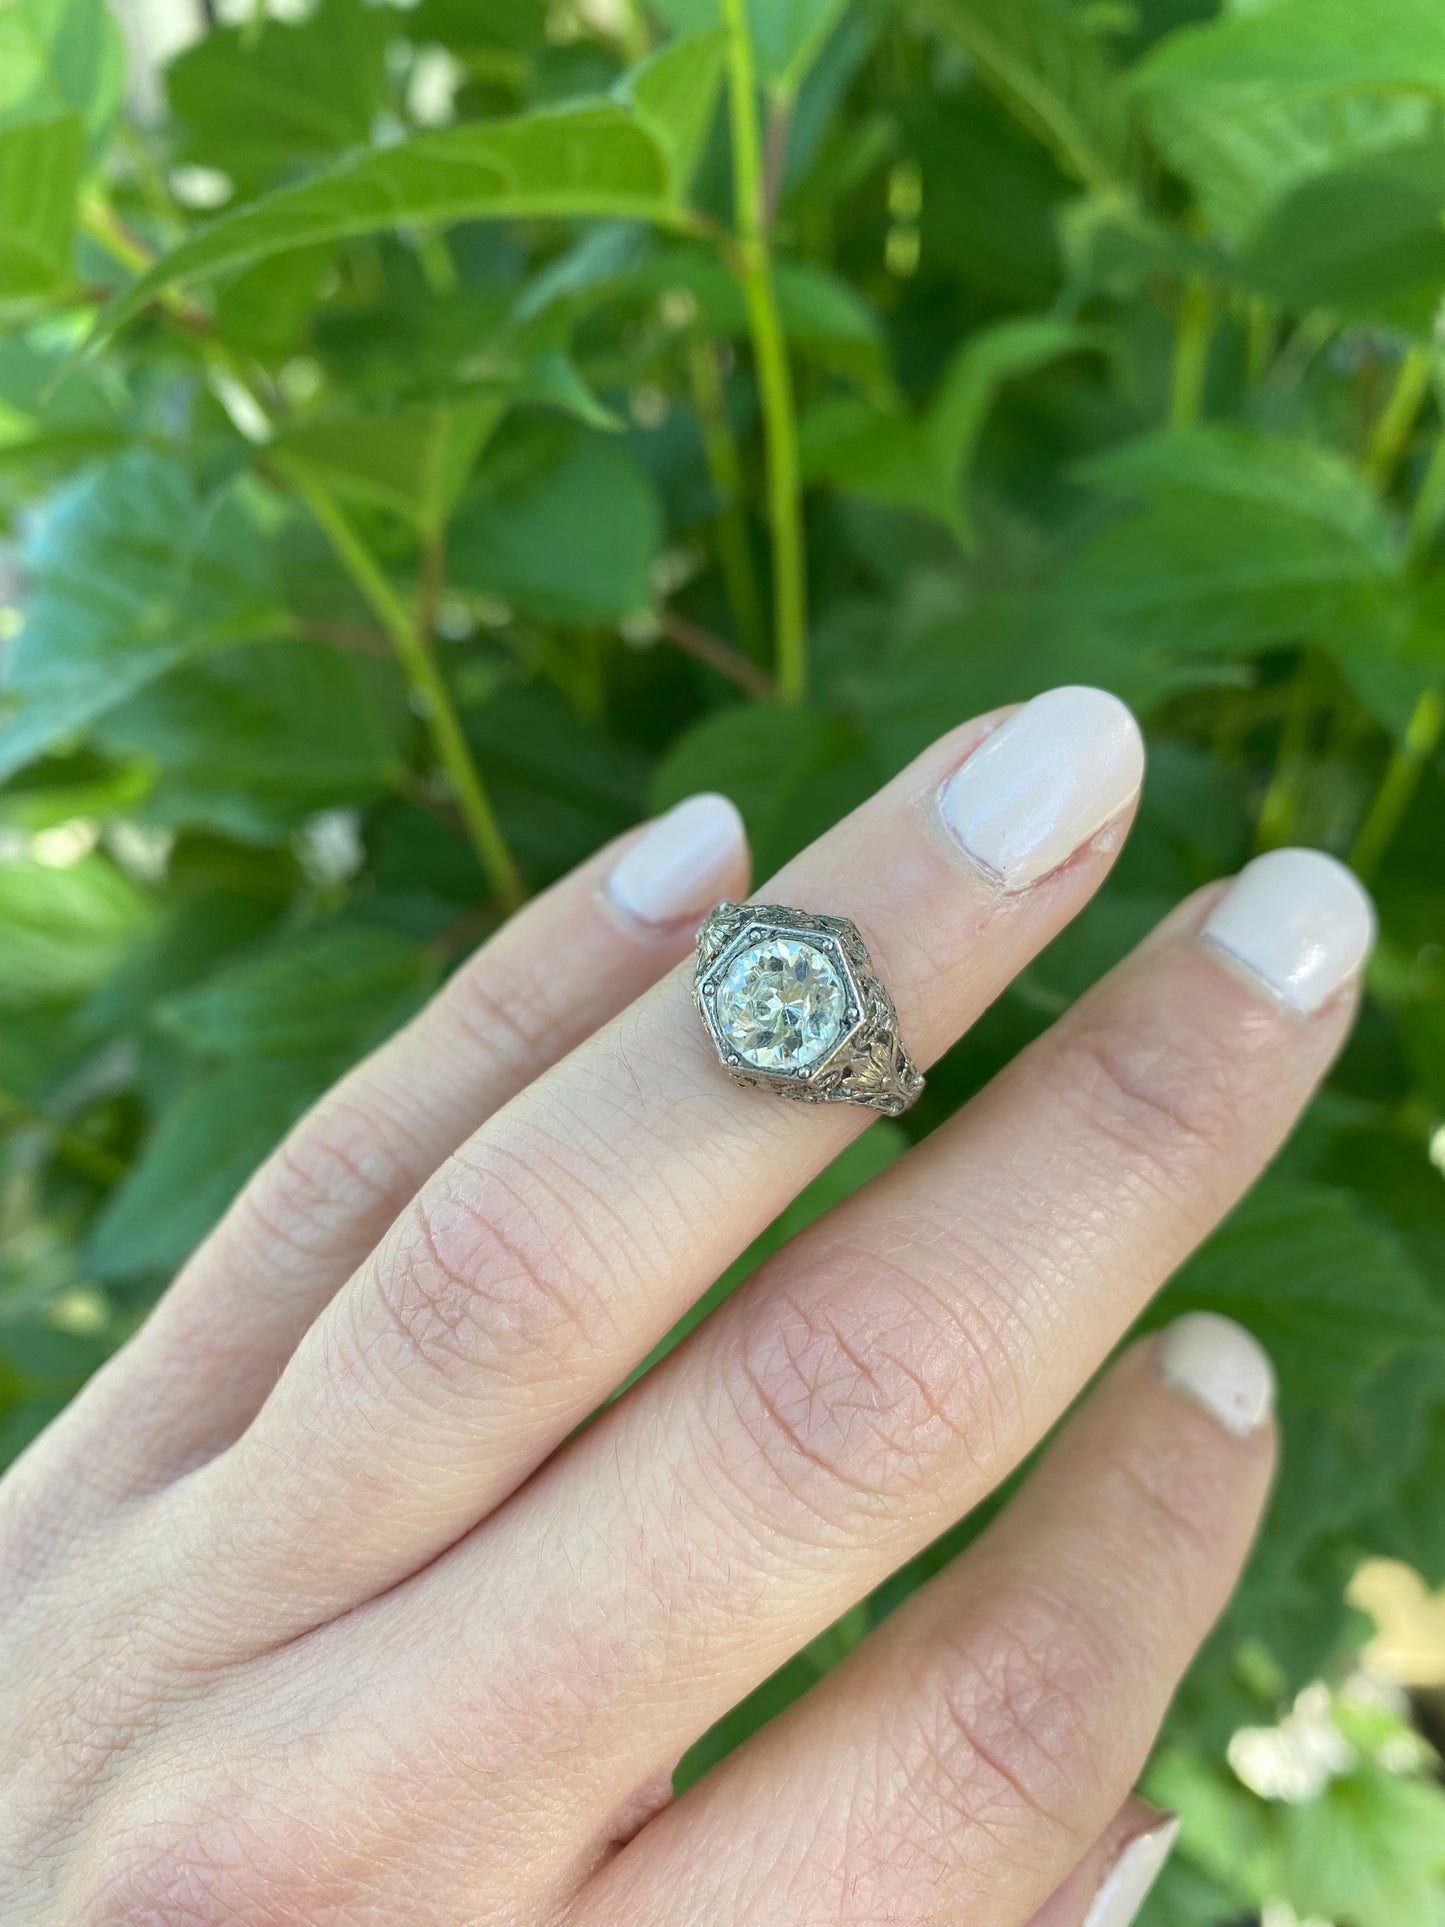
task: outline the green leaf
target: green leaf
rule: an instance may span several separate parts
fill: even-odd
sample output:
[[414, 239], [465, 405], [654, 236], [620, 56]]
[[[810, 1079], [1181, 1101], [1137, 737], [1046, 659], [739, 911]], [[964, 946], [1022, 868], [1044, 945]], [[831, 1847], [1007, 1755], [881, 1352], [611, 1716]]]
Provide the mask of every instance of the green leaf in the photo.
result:
[[1199, 659], [1311, 638], [1331, 646], [1346, 660], [1359, 650], [1403, 651], [1406, 646], [1398, 539], [1377, 497], [1348, 461], [1316, 443], [1244, 427], [1223, 425], [1153, 434], [1120, 445], [1081, 468], [1083, 478], [1107, 494], [1132, 500], [1134, 511], [1105, 527], [1069, 561], [1047, 600], [1055, 622], [1083, 648], [1090, 636], [1126, 637], [1137, 650]]
[[[696, 308], [695, 326], [713, 336], [746, 340], [750, 326], [744, 292], [734, 272], [715, 250], [685, 245], [653, 246], [648, 235], [634, 227], [609, 227], [591, 230], [566, 254], [549, 262], [518, 303], [518, 318], [532, 324], [566, 313], [574, 321], [614, 301], [641, 311], [672, 296], [684, 296]], [[813, 264], [782, 259], [775, 264], [775, 292], [790, 347], [798, 358], [854, 381], [888, 401], [894, 393], [882, 318], [868, 300], [839, 276]]]
[[[601, 844], [633, 827], [645, 812], [647, 762], [633, 745], [583, 720], [551, 688], [536, 684], [505, 690], [467, 712], [467, 735], [485, 775], [509, 844], [530, 877], [543, 883], [552, 881], [592, 854]], [[468, 893], [474, 902], [477, 893], [474, 879]]]
[[619, 91], [667, 156], [674, 194], [681, 198], [693, 180], [703, 145], [711, 129], [719, 99], [727, 50], [727, 35], [719, 29], [678, 40], [656, 52], [625, 79]]
[[262, 941], [284, 914], [289, 900], [280, 879], [246, 888], [211, 873], [203, 886], [166, 905], [125, 953], [118, 967], [111, 971], [79, 1013], [79, 1029], [88, 1040], [129, 1038], [147, 1028], [163, 1000], [213, 975], [239, 953]]
[[428, 532], [441, 530], [460, 497], [477, 455], [505, 413], [510, 397], [504, 387], [434, 403], [420, 403], [382, 415], [319, 417], [284, 432], [265, 447], [266, 460], [288, 474], [300, 471], [349, 500], [388, 510]]
[[345, 1067], [332, 1054], [318, 1053], [269, 1059], [263, 1074], [242, 1058], [197, 1075], [164, 1109], [139, 1159], [93, 1225], [89, 1250], [90, 1269], [101, 1280], [124, 1280], [172, 1274], [211, 1229], [251, 1175], [287, 1131]]
[[1402, 1242], [1345, 1190], [1281, 1176], [1267, 1178], [1169, 1286], [1156, 1311], [1162, 1320], [1194, 1307], [1217, 1311], [1247, 1324], [1264, 1342], [1279, 1375], [1283, 1444], [1281, 1471], [1266, 1527], [1232, 1624], [1285, 1654], [1293, 1645], [1306, 1669], [1319, 1663], [1322, 1648], [1338, 1635], [1340, 1600], [1304, 1578], [1308, 1562], [1345, 1536], [1361, 1547], [1380, 1540], [1383, 1508], [1420, 1460], [1445, 1358], [1445, 1308], [1431, 1294]]
[[856, 727], [844, 719], [817, 712], [759, 705], [714, 715], [683, 736], [658, 766], [653, 789], [654, 806], [661, 811], [699, 790], [720, 791], [733, 799], [745, 818], [758, 878], [768, 876], [855, 806], [875, 787], [877, 774]]
[[25, 861], [0, 865], [0, 1009], [12, 1012], [76, 997], [95, 988], [144, 928], [150, 912], [145, 899], [112, 863], [95, 854], [65, 868]]
[[859, 672], [850, 693], [868, 743], [884, 773], [894, 773], [936, 739], [941, 729], [1007, 701], [1024, 700], [1057, 686], [1086, 679], [1108, 688], [1139, 710], [1148, 711], [1189, 682], [1176, 661], [1141, 649], [1127, 629], [1086, 629], [1061, 619], [1055, 600], [1044, 595], [1000, 594], [981, 597], [965, 608], [912, 625], [899, 622], [876, 659]]
[[1254, 230], [1241, 256], [1239, 272], [1253, 286], [1294, 311], [1324, 310], [1350, 321], [1388, 324], [1431, 338], [1445, 275], [1445, 139], [1438, 138], [1386, 150], [1302, 182]]
[[310, 16], [294, 23], [261, 16], [259, 24], [217, 28], [180, 54], [166, 71], [166, 92], [182, 134], [180, 159], [220, 169], [237, 180], [261, 183], [283, 171], [324, 163], [368, 141], [386, 100], [386, 50], [390, 29], [388, 13], [352, 0], [322, 0]]
[[1151, 134], [1178, 173], [1192, 186], [1206, 219], [1223, 237], [1244, 244], [1292, 191], [1319, 176], [1438, 133], [1441, 111], [1430, 100], [1413, 96], [1287, 95], [1273, 86], [1193, 87], [1182, 84], [1148, 87], [1141, 100]]
[[410, 1014], [433, 985], [436, 969], [424, 948], [391, 927], [345, 923], [318, 928], [277, 944], [226, 969], [201, 986], [174, 994], [157, 1005], [154, 1018], [159, 1027], [198, 1055], [242, 1058], [305, 1054], [310, 1051], [353, 1052], [394, 1026], [397, 1013]]
[[1394, 0], [1384, 13], [1366, 0], [1272, 0], [1266, 5], [1232, 8], [1203, 25], [1184, 28], [1154, 49], [1138, 69], [1140, 84], [1150, 88], [1182, 84], [1271, 86], [1283, 93], [1392, 90], [1435, 94], [1445, 100], [1445, 15], [1434, 0]]
[[395, 786], [402, 764], [398, 740], [399, 676], [391, 662], [366, 660], [327, 646], [279, 641], [232, 649], [185, 665], [112, 710], [94, 726], [94, 741], [116, 755], [146, 757], [156, 766], [156, 781], [141, 813], [148, 821], [168, 827], [207, 827], [247, 842], [266, 843], [282, 839], [317, 811], [362, 802]]
[[1278, 1371], [1286, 1404], [1348, 1417], [1349, 1406], [1369, 1380], [1402, 1355], [1424, 1346], [1445, 1353], [1445, 1307], [1435, 1301], [1403, 1247], [1343, 1190], [1275, 1176], [1263, 1181], [1169, 1287], [1163, 1311], [1172, 1317], [1185, 1308], [1207, 1308], [1247, 1322], [1265, 1344]]
[[1206, 24], [1185, 28], [1157, 45], [1133, 74], [1149, 127], [1176, 168], [1194, 185], [1212, 222], [1233, 239], [1243, 240], [1296, 186], [1390, 148], [1440, 135], [1445, 92], [1445, 24], [1433, 0], [1405, 0], [1384, 12], [1356, 0], [1277, 0], [1265, 8], [1228, 10]]
[[244, 494], [234, 488], [210, 500], [199, 499], [182, 466], [164, 457], [133, 450], [95, 467], [49, 503], [24, 551], [31, 587], [24, 628], [6, 655], [5, 690], [11, 706], [0, 728], [0, 778], [8, 776], [183, 661], [277, 626], [276, 591], [266, 547]]
[[984, 424], [1004, 384], [1067, 356], [1105, 346], [1098, 332], [1057, 316], [1005, 320], [977, 332], [956, 352], [927, 411], [916, 421], [891, 417], [861, 402], [838, 400], [822, 404], [803, 424], [803, 456], [806, 473], [878, 502], [927, 514], [951, 529], [965, 547], [974, 548], [978, 537], [964, 497]]
[[652, 573], [663, 543], [662, 510], [650, 479], [617, 439], [567, 428], [545, 434], [515, 454], [498, 450], [456, 512], [450, 538], [450, 579], [456, 586], [478, 590], [536, 618], [576, 624], [607, 623], [652, 606]]
[[516, 58], [536, 54], [546, 39], [547, 21], [545, 0], [492, 0], [482, 9], [472, 0], [421, 0], [408, 16], [407, 31], [418, 43], [433, 41], [443, 45], [464, 60], [481, 65], [491, 64], [501, 55]]
[[683, 200], [686, 186], [672, 165], [697, 101], [682, 89], [664, 91], [659, 84], [646, 94], [655, 122], [670, 107], [685, 115], [664, 146], [642, 114], [619, 103], [580, 103], [507, 121], [440, 128], [350, 160], [303, 184], [285, 188], [223, 217], [170, 252], [111, 305], [96, 326], [101, 337], [123, 325], [164, 289], [178, 282], [231, 271], [288, 250], [404, 226], [474, 220], [587, 217], [635, 219], [681, 228], [691, 225]]
[[94, 150], [107, 132], [121, 102], [124, 79], [123, 44], [118, 26], [104, 0], [8, 0], [0, 9], [0, 128], [78, 113]]
[[0, 128], [0, 300], [38, 296], [66, 286], [71, 279], [71, 255], [77, 195], [84, 161], [84, 130], [79, 115], [71, 113], [55, 119]]
[[969, 54], [983, 77], [1028, 128], [1049, 148], [1064, 171], [1097, 192], [1117, 192], [1133, 176], [1135, 141], [1132, 106], [1119, 74], [1078, 10], [1056, 0], [910, 0], [917, 17]]

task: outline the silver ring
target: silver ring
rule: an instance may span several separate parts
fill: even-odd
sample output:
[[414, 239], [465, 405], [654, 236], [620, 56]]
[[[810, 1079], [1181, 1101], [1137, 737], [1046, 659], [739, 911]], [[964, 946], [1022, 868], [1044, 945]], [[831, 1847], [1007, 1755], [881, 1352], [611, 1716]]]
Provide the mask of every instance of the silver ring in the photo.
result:
[[809, 1103], [854, 1103], [894, 1117], [904, 1113], [920, 1096], [925, 1081], [901, 1043], [896, 1007], [876, 973], [859, 929], [846, 918], [811, 915], [785, 906], [721, 904], [704, 923], [698, 937], [694, 1000], [723, 1068], [737, 1084]]

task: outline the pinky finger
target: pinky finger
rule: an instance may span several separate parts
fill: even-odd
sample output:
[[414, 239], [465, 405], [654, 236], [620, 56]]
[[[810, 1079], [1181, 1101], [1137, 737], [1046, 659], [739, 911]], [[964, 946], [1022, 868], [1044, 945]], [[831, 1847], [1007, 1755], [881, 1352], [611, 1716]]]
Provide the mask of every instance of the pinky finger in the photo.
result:
[[1028, 1927], [1042, 1908], [1045, 1927], [1127, 1927], [1122, 1862], [1108, 1912], [1093, 1917], [1066, 1883], [1103, 1841], [1143, 1766], [1177, 1682], [1233, 1589], [1264, 1503], [1274, 1462], [1273, 1373], [1255, 1340], [1229, 1321], [1197, 1313], [1131, 1350], [1086, 1403], [1021, 1493], [963, 1558], [920, 1592], [810, 1696], [739, 1751], [646, 1829], [596, 1878], [577, 1915], [578, 1927], [660, 1927], [684, 1918], [698, 1927], [831, 1927], [884, 1920], [901, 1927]]

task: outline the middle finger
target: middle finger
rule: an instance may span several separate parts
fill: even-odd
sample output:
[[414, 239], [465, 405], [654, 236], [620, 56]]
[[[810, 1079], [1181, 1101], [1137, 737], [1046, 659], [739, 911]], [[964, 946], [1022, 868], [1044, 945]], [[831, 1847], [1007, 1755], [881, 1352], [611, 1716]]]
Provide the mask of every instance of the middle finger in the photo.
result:
[[[862, 1127], [867, 1114], [848, 1106], [802, 1107], [732, 1087], [721, 1073], [692, 1010], [687, 970], [680, 970], [498, 1114], [437, 1174], [305, 1339], [247, 1436], [177, 1493], [183, 1544], [204, 1549], [211, 1615], [233, 1587], [247, 1604], [243, 1651], [289, 1637], [389, 1586], [443, 1550], [508, 1494], [627, 1373], [723, 1269]], [[1142, 777], [1142, 743], [1128, 710], [1098, 690], [1055, 690], [1006, 720], [987, 717], [952, 734], [770, 883], [766, 898], [855, 919], [898, 1006], [903, 1036], [921, 1064], [932, 1062], [1081, 907], [1102, 880]], [[206, 1520], [229, 1521], [222, 1544]]]

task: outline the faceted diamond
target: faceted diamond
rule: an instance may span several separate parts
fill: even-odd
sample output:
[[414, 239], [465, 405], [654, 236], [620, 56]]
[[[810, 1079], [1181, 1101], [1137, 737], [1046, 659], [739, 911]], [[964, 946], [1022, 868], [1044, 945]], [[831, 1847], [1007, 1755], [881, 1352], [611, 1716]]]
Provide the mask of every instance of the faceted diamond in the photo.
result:
[[804, 1070], [826, 1055], [838, 1041], [845, 1027], [847, 992], [842, 973], [828, 954], [808, 942], [779, 936], [765, 939], [739, 954], [716, 991], [715, 1012], [719, 1032], [747, 1064], [766, 1071]]

